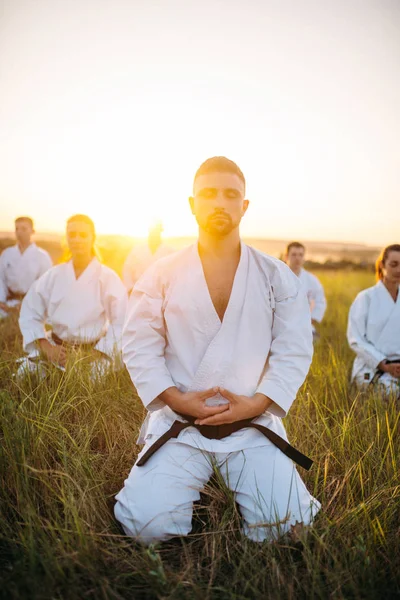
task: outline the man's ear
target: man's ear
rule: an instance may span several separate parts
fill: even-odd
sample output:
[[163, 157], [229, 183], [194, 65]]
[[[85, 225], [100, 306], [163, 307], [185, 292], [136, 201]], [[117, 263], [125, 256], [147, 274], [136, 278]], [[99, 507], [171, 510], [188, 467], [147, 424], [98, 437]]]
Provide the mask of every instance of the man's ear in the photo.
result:
[[194, 197], [190, 196], [188, 200], [189, 200], [189, 204], [191, 209], [191, 211], [193, 215], [195, 214], [194, 205], [195, 200]]
[[242, 216], [246, 213], [246, 212], [249, 206], [250, 202], [250, 201], [246, 199], [243, 201]]

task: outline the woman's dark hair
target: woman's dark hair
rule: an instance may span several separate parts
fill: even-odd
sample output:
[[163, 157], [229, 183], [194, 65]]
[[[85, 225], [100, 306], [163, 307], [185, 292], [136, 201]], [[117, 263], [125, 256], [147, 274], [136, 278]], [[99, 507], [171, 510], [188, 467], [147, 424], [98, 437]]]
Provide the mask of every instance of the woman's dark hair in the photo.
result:
[[400, 244], [392, 244], [383, 249], [381, 253], [376, 261], [375, 268], [376, 276], [376, 280], [379, 281], [383, 279], [383, 267], [385, 263], [389, 256], [389, 253], [393, 251], [400, 252]]

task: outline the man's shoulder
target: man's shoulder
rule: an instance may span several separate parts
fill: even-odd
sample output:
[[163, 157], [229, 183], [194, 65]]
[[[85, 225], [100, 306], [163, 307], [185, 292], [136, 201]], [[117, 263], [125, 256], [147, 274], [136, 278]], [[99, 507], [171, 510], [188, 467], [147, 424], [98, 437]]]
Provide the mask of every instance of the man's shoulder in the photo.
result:
[[289, 295], [296, 294], [300, 286], [298, 278], [291, 270], [286, 263], [279, 259], [262, 252], [255, 248], [250, 246], [247, 246], [253, 258], [258, 266], [269, 279], [274, 290], [275, 298], [278, 300]]
[[17, 245], [7, 246], [2, 252], [1, 255], [3, 258], [4, 259], [8, 257], [9, 258], [16, 254]]
[[319, 278], [314, 274], [304, 269], [302, 269], [302, 276], [309, 282], [313, 284], [321, 285]]
[[52, 260], [51, 259], [49, 252], [43, 248], [35, 244], [34, 249], [34, 250], [40, 257], [48, 259]]
[[172, 248], [170, 253], [166, 255], [161, 257], [154, 262], [153, 266], [156, 271], [166, 273], [166, 274], [174, 272], [177, 268], [182, 266], [188, 263], [192, 254], [194, 245], [191, 245], [179, 250], [173, 250]]
[[184, 273], [190, 264], [191, 257], [193, 256], [193, 245], [184, 248], [166, 256], [160, 258], [153, 263], [143, 274], [135, 284], [134, 289], [142, 291], [149, 288], [167, 289], [179, 276], [180, 279], [184, 278]]
[[281, 260], [277, 258], [267, 254], [251, 246], [247, 246], [250, 252], [260, 267], [271, 277], [276, 277], [288, 280], [289, 281], [296, 281], [296, 277], [286, 263]]

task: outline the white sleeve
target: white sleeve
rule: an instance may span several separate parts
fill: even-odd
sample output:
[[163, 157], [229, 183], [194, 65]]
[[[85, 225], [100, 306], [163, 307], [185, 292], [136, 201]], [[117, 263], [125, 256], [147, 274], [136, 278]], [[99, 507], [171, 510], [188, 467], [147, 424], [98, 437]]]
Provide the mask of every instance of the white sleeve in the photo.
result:
[[101, 277], [102, 299], [108, 322], [108, 328], [106, 333], [96, 344], [95, 349], [112, 358], [122, 352], [122, 331], [126, 313], [127, 305], [127, 292], [121, 280], [117, 274], [111, 270], [102, 271]]
[[164, 353], [166, 342], [166, 334], [163, 310], [163, 287], [155, 264], [149, 268], [139, 280], [132, 291], [128, 307], [128, 311], [123, 332], [123, 358], [132, 380], [145, 407], [150, 411], [154, 411], [166, 406], [158, 397], [165, 389], [176, 386], [165, 363]]
[[122, 276], [123, 282], [129, 294], [132, 289], [135, 283], [133, 277], [134, 266], [135, 260], [135, 254], [134, 250], [131, 250], [124, 264], [123, 268], [123, 272]]
[[34, 350], [35, 346], [35, 341], [39, 339], [46, 338], [45, 324], [47, 317], [47, 309], [49, 294], [49, 285], [50, 279], [47, 272], [34, 282], [23, 300], [21, 306], [19, 321], [20, 328], [23, 338], [23, 347], [26, 352], [30, 352]]
[[280, 417], [285, 417], [297, 394], [298, 390], [306, 378], [311, 362], [313, 353], [312, 330], [311, 326], [309, 304], [304, 290], [296, 276], [290, 272], [285, 274], [284, 280], [272, 281], [275, 298], [275, 309], [272, 333], [272, 342], [266, 371], [258, 387], [257, 392], [261, 393], [273, 400], [273, 404], [269, 407], [268, 411]]
[[311, 318], [317, 322], [321, 322], [325, 313], [327, 305], [323, 287], [319, 280], [315, 276], [313, 279], [312, 291], [313, 307], [311, 313]]
[[361, 292], [356, 298], [350, 308], [348, 321], [347, 334], [347, 338], [350, 346], [355, 353], [362, 358], [366, 365], [372, 369], [376, 369], [379, 363], [387, 357], [374, 347], [374, 345], [368, 341], [366, 336], [368, 315], [369, 311], [369, 299], [368, 294]]
[[4, 255], [4, 250], [3, 252], [0, 256], [0, 302], [6, 302], [8, 293], [8, 290], [6, 282], [5, 272]]

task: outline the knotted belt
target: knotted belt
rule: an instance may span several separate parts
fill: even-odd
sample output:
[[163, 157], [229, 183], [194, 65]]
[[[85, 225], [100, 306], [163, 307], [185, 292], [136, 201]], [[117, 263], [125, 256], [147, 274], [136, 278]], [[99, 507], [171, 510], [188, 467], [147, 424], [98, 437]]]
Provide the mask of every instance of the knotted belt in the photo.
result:
[[7, 301], [13, 300], [17, 300], [22, 301], [24, 298], [26, 294], [18, 292], [13, 292], [12, 290], [8, 289], [7, 296]]
[[100, 338], [92, 342], [81, 342], [83, 343], [75, 342], [70, 342], [63, 340], [52, 331], [51, 333], [51, 337], [54, 342], [57, 346], [63, 346], [67, 348], [87, 350], [88, 351], [93, 350], [95, 346], [98, 342]]
[[137, 462], [136, 466], [143, 466], [155, 452], [171, 439], [176, 438], [184, 430], [189, 427], [194, 427], [205, 437], [209, 439], [222, 439], [236, 432], [245, 428], [251, 428], [256, 429], [260, 432], [289, 458], [300, 466], [308, 470], [312, 467], [313, 461], [288, 443], [287, 441], [270, 429], [264, 426], [254, 422], [250, 419], [243, 420], [232, 423], [214, 426], [210, 425], [196, 425], [194, 416], [180, 415], [188, 422], [183, 422], [176, 420], [172, 425], [169, 430], [159, 437], [141, 457]]
[[[374, 385], [380, 378], [384, 373], [385, 372], [380, 369], [377, 369], [368, 385]], [[392, 360], [387, 360], [386, 359], [385, 364], [389, 364], [400, 363], [400, 358]]]

